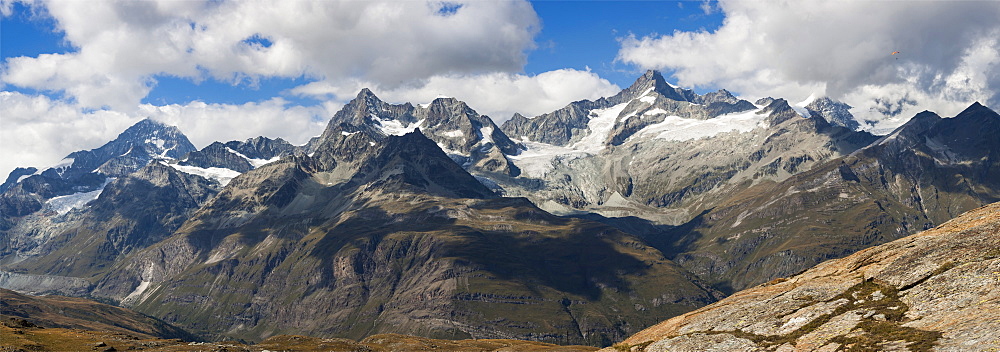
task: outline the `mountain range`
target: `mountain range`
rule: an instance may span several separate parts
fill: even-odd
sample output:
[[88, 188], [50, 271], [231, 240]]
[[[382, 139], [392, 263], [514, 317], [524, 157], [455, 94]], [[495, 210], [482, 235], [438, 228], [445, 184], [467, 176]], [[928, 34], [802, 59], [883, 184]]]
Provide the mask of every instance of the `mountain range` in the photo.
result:
[[378, 333], [401, 333], [436, 338], [510, 338], [605, 347], [657, 322], [710, 304], [734, 292], [801, 272], [828, 259], [838, 258], [939, 225], [964, 212], [1000, 200], [1000, 115], [977, 103], [951, 119], [925, 111], [885, 137], [860, 131], [846, 104], [821, 97], [794, 104], [779, 98], [744, 101], [723, 90], [702, 95], [668, 84], [658, 72], [650, 71], [612, 97], [574, 102], [559, 110], [533, 117], [515, 115], [500, 126], [457, 99], [440, 98], [423, 105], [385, 103], [366, 88], [334, 115], [321, 135], [302, 146], [263, 137], [211, 144], [198, 151], [176, 127], [144, 119], [101, 148], [72, 153], [58, 165], [44, 169], [18, 168], [0, 188], [0, 287], [28, 293], [84, 296], [132, 308], [205, 338], [255, 341], [290, 333], [359, 339]]

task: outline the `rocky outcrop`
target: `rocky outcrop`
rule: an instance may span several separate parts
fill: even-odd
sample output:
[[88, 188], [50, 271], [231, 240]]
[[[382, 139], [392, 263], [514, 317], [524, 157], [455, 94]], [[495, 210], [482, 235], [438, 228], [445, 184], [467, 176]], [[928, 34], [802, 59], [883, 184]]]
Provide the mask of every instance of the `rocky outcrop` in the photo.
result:
[[1000, 202], [968, 212], [933, 229], [861, 251], [844, 258], [824, 262], [802, 273], [742, 291], [706, 307], [668, 320], [647, 329], [604, 351], [813, 351], [854, 350], [935, 351], [988, 351], [1000, 348], [995, 332], [1000, 330], [1000, 286], [996, 283], [1000, 265]]

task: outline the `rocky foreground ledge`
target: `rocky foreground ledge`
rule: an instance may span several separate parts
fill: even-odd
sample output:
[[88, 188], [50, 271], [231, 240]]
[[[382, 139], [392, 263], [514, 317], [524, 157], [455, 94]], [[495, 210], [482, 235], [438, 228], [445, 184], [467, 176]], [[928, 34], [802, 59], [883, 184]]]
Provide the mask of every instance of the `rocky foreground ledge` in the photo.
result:
[[859, 252], [844, 258], [828, 261], [790, 278], [776, 280], [738, 293], [698, 310], [664, 321], [602, 351], [875, 351], [1000, 351], [1000, 203], [994, 203], [968, 212], [933, 229]]

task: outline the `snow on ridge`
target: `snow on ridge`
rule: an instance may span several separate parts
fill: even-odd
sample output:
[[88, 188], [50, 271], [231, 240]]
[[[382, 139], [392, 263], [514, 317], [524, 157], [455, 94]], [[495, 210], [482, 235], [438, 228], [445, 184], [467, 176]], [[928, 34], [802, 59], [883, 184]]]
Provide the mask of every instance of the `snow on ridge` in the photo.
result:
[[810, 96], [804, 100], [791, 106], [791, 108], [797, 112], [801, 116], [805, 118], [810, 118], [811, 114], [805, 107], [810, 104], [817, 99], [815, 94], [810, 94]]
[[684, 118], [677, 116], [668, 116], [661, 122], [647, 126], [633, 135], [637, 137], [649, 137], [677, 141], [691, 140], [714, 136], [723, 133], [735, 131], [742, 133], [751, 131], [756, 128], [765, 120], [765, 116], [757, 115], [755, 111], [722, 115], [712, 119], [703, 120]]
[[62, 159], [59, 163], [50, 167], [39, 169], [31, 175], [39, 175], [46, 171], [50, 169], [55, 169], [61, 176], [63, 172], [74, 164], [75, 160], [74, 158], [67, 158]]
[[[259, 159], [251, 158], [243, 154], [228, 147], [226, 147], [227, 151], [228, 151], [238, 156], [243, 158], [249, 162], [254, 168], [258, 168], [265, 165], [280, 159], [280, 157], [274, 157], [270, 159]], [[348, 133], [343, 131], [342, 131], [342, 133]], [[354, 133], [349, 133], [349, 135]]]
[[174, 164], [167, 164], [163, 164], [185, 173], [195, 175], [218, 181], [223, 186], [227, 185], [232, 179], [241, 174], [240, 172], [229, 169], [216, 167], [204, 168], [199, 167]]
[[627, 102], [604, 109], [595, 109], [590, 112], [590, 119], [588, 123], [589, 134], [585, 136], [576, 143], [572, 144], [572, 149], [595, 153], [605, 148], [605, 142], [612, 129], [619, 119], [619, 116], [629, 103]]
[[276, 161], [280, 160], [280, 156], [277, 156], [270, 159], [252, 159], [254, 158], [247, 159], [255, 169]]
[[386, 135], [401, 136], [412, 132], [423, 125], [426, 119], [422, 119], [412, 124], [403, 126], [403, 123], [397, 120], [385, 120], [380, 118], [374, 114], [370, 114], [371, 118], [379, 124], [378, 128]]

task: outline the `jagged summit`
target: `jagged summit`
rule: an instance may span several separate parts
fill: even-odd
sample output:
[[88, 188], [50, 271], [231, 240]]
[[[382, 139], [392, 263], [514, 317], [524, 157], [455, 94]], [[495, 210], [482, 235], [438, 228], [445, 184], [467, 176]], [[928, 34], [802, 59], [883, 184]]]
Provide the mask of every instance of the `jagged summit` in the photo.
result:
[[156, 159], [177, 159], [196, 149], [178, 128], [150, 119], [144, 119], [131, 126], [121, 133], [113, 140], [98, 148], [72, 152], [57, 165], [37, 171], [30, 175], [25, 175], [20, 170], [21, 175], [16, 178], [8, 177], [13, 184], [6, 183], [1, 187], [4, 191], [0, 198], [0, 208], [6, 211], [4, 215], [21, 216], [37, 211], [50, 198], [78, 193], [92, 192], [101, 189], [109, 178], [123, 177], [141, 168]]
[[512, 176], [519, 173], [504, 155], [516, 155], [523, 147], [509, 138], [488, 116], [481, 115], [464, 102], [454, 98], [437, 98], [428, 104], [416, 106], [409, 103], [401, 104], [388, 104], [380, 99], [368, 89], [364, 89], [341, 110], [336, 113], [315, 145], [322, 144], [324, 140], [333, 140], [339, 138], [339, 134], [350, 133], [342, 129], [343, 124], [353, 125], [355, 129], [373, 131], [385, 136], [400, 136], [414, 131], [419, 128], [427, 138], [433, 141], [457, 163], [487, 172], [494, 172]]
[[989, 108], [983, 105], [978, 101], [976, 101], [956, 116], [956, 118], [964, 116], [968, 116], [976, 114], [985, 114], [985, 116], [990, 116], [1000, 118], [1000, 115], [996, 112]]
[[148, 118], [138, 122], [124, 131], [114, 140], [96, 149], [71, 153], [67, 158], [73, 160], [71, 169], [80, 172], [88, 172], [95, 171], [113, 177], [123, 176], [134, 171], [143, 166], [151, 160], [167, 158], [172, 159], [180, 158], [196, 149], [183, 133], [176, 126], [170, 126], [158, 121]]
[[[583, 100], [574, 102], [559, 110], [531, 118], [515, 115], [501, 126], [507, 134], [514, 137], [559, 146], [568, 146], [586, 139], [590, 145], [595, 139], [600, 145], [591, 145], [589, 149], [598, 149], [608, 145], [619, 145], [641, 129], [661, 122], [671, 115], [688, 119], [705, 120], [728, 114], [737, 113], [757, 109], [752, 103], [737, 98], [727, 91], [721, 90], [703, 95], [670, 85], [657, 70], [649, 70], [631, 85], [613, 96], [594, 100]], [[604, 127], [610, 123], [611, 127], [610, 134], [604, 136]], [[598, 131], [592, 131], [594, 126], [601, 126]]]
[[858, 130], [860, 125], [855, 118], [849, 111], [852, 107], [845, 103], [834, 100], [828, 97], [820, 97], [812, 101], [804, 107], [809, 113], [811, 117], [821, 117], [831, 124], [845, 127], [854, 130]]

